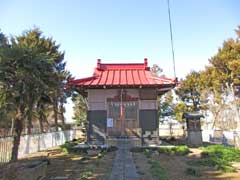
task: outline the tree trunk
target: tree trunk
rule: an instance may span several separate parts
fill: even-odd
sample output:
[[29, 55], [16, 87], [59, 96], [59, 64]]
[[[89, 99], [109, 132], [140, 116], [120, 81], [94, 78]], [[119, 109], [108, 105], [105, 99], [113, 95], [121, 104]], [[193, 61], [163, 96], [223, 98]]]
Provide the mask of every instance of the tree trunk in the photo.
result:
[[43, 123], [44, 119], [43, 120], [43, 115], [44, 114], [40, 113], [39, 118], [40, 132], [43, 133], [44, 131], [43, 127]]
[[[219, 108], [214, 111], [214, 109], [212, 112], [214, 117], [213, 118], [214, 121], [213, 122], [212, 129], [214, 129], [216, 125], [216, 123], [218, 127], [218, 124], [217, 123], [219, 123], [219, 115], [221, 108], [222, 107], [217, 107]], [[220, 106], [219, 104], [218, 106]]]
[[27, 119], [27, 134], [31, 134], [33, 132], [31, 131], [33, 126], [32, 125], [33, 107], [34, 109], [34, 98], [35, 100], [34, 95], [32, 90], [31, 90], [29, 95], [28, 96], [27, 100], [28, 104], [28, 108]]
[[173, 137], [173, 133], [172, 124], [171, 121], [169, 125], [170, 137], [172, 138]]
[[12, 162], [17, 160], [18, 158], [18, 152], [20, 141], [21, 135], [23, 128], [22, 120], [21, 115], [19, 118], [18, 116], [15, 120], [15, 132], [16, 134], [14, 135], [13, 144], [12, 150], [11, 159]]
[[14, 123], [14, 119], [12, 117], [11, 124], [11, 135], [13, 135]]
[[18, 152], [20, 141], [21, 134], [17, 134], [15, 135], [14, 135], [12, 152], [11, 159], [12, 163], [14, 161], [17, 161], [18, 157]]
[[64, 111], [64, 107], [63, 102], [61, 102], [60, 107], [60, 116], [62, 124], [63, 130], [65, 128], [65, 124]]
[[58, 105], [57, 98], [54, 98], [53, 106], [54, 114], [55, 129], [57, 132], [58, 130]]
[[45, 123], [48, 127], [49, 129], [50, 126], [47, 120], [46, 116], [44, 112], [44, 108], [40, 110], [39, 115], [39, 121], [40, 129], [41, 133], [44, 132], [44, 128], [43, 124]]
[[213, 112], [213, 120], [212, 129], [214, 129], [216, 124], [217, 118], [217, 113], [215, 112]]
[[27, 118], [27, 134], [31, 134], [32, 124], [32, 107], [29, 107], [29, 110]]

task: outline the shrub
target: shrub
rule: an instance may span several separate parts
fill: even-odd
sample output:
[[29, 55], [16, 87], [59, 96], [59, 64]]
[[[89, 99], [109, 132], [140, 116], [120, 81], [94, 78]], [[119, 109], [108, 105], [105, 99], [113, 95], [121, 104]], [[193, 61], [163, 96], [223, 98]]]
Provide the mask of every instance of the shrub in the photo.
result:
[[188, 147], [186, 146], [184, 146], [180, 145], [182, 146], [167, 147], [160, 147], [158, 151], [161, 153], [166, 153], [172, 155], [185, 155], [189, 153], [190, 151]]
[[150, 171], [151, 173], [153, 177], [154, 177], [158, 180], [168, 180], [167, 174], [164, 168], [162, 168], [159, 161], [152, 160], [154, 161], [149, 161], [150, 166], [151, 164]]
[[104, 153], [98, 153], [97, 158], [100, 159], [104, 156]]
[[142, 152], [148, 157], [152, 156], [151, 155], [154, 151], [158, 151], [160, 153], [166, 153], [172, 155], [185, 155], [189, 153], [190, 151], [188, 147], [184, 145], [180, 145], [182, 146], [165, 147], [145, 147], [143, 148], [139, 147], [135, 147], [130, 150], [131, 152], [138, 153], [142, 153]]
[[236, 161], [236, 162], [240, 162], [240, 150], [235, 149], [232, 147], [228, 147], [221, 145], [211, 145], [206, 147], [201, 147], [201, 148], [203, 151], [201, 155], [203, 159], [200, 160], [195, 163], [195, 164], [200, 165], [212, 167], [216, 167], [215, 168], [224, 172], [233, 172], [237, 170], [235, 168], [231, 166], [231, 162]]
[[79, 154], [86, 153], [88, 148], [80, 148], [82, 149], [78, 148], [74, 148], [75, 145], [79, 144], [79, 140], [75, 140], [75, 141], [66, 142], [66, 143], [60, 146], [62, 152], [66, 153]]
[[151, 158], [152, 152], [152, 150], [150, 149], [144, 149], [144, 154], [147, 158]]
[[173, 155], [182, 155], [180, 156], [188, 154], [190, 151], [188, 147], [184, 145], [185, 146], [181, 145], [181, 146], [165, 147], [145, 147], [143, 148], [139, 147], [135, 147], [130, 150], [131, 152], [138, 153], [142, 153], [142, 152], [146, 155], [148, 155], [155, 151], [158, 151], [160, 153], [165, 153]]
[[70, 152], [72, 149], [72, 145], [68, 142], [66, 142], [66, 143], [60, 146], [60, 147], [62, 151], [62, 152], [69, 153], [70, 153]]
[[93, 174], [93, 172], [89, 170], [87, 170], [85, 171], [80, 174], [80, 178], [83, 180], [88, 180], [90, 176], [91, 177]]

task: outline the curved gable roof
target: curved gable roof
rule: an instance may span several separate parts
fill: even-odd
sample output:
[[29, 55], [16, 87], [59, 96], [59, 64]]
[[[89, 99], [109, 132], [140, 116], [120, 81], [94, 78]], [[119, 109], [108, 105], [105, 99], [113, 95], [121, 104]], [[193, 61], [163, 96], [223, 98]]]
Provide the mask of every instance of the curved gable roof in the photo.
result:
[[114, 64], [102, 64], [100, 58], [97, 63], [97, 66], [94, 71], [93, 76], [85, 78], [79, 79], [73, 79], [69, 80], [68, 85], [72, 85], [86, 89], [99, 88], [109, 88], [130, 87], [128, 88], [135, 87], [155, 87], [159, 88], [170, 87], [175, 87], [177, 80], [163, 77], [157, 77], [152, 74], [149, 67], [148, 68], [148, 63], [147, 59], [144, 59], [144, 63], [136, 63]]

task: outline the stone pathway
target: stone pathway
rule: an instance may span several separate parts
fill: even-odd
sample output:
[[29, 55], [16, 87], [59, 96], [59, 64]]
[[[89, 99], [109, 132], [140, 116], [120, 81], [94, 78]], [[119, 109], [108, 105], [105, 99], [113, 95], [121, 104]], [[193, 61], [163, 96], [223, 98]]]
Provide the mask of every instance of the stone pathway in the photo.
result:
[[112, 173], [110, 177], [110, 180], [139, 180], [139, 176], [137, 173], [137, 171], [135, 165], [133, 161], [132, 153], [130, 151], [131, 146], [129, 140], [125, 139], [121, 139], [123, 140], [119, 140], [118, 145], [118, 150], [115, 158], [113, 164]]

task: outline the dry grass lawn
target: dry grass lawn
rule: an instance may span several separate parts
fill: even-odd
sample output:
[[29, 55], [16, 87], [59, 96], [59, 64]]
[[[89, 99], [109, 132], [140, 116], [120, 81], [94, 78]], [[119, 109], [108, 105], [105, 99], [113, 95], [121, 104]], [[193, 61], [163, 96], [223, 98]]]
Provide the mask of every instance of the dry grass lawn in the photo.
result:
[[43, 154], [49, 154], [48, 159], [50, 160], [50, 164], [47, 168], [46, 177], [44, 180], [49, 180], [53, 179], [57, 177], [60, 179], [75, 180], [107, 180], [111, 173], [113, 160], [116, 152], [108, 152], [101, 157], [97, 156], [98, 155], [92, 156], [71, 154], [63, 153], [59, 147], [56, 148], [53, 148], [49, 150], [42, 152], [35, 153], [23, 159], [20, 159], [18, 162], [7, 165], [11, 168], [6, 167], [9, 171], [8, 175], [4, 177], [6, 178], [1, 178], [1, 172], [0, 175], [0, 180], [17, 180], [21, 172], [21, 168], [25, 164], [31, 163], [31, 162], [36, 160], [41, 159]]
[[[152, 176], [151, 171], [151, 166], [150, 162], [153, 161], [157, 161], [164, 170], [166, 173], [167, 178], [165, 178], [165, 179], [172, 180], [240, 180], [240, 172], [239, 168], [236, 169], [238, 169], [236, 173], [223, 173], [212, 168], [208, 167], [199, 166], [195, 167], [191, 166], [188, 162], [198, 160], [200, 157], [201, 150], [197, 149], [190, 149], [191, 153], [185, 156], [178, 156], [163, 154], [164, 153], [156, 154], [152, 153], [151, 157], [147, 157], [142, 153], [133, 153], [134, 160], [141, 178], [141, 180], [153, 180], [157, 179]], [[188, 173], [187, 174], [187, 169], [191, 168], [189, 169], [193, 168], [197, 169], [198, 174], [192, 175]], [[235, 165], [240, 167], [239, 164]]]

